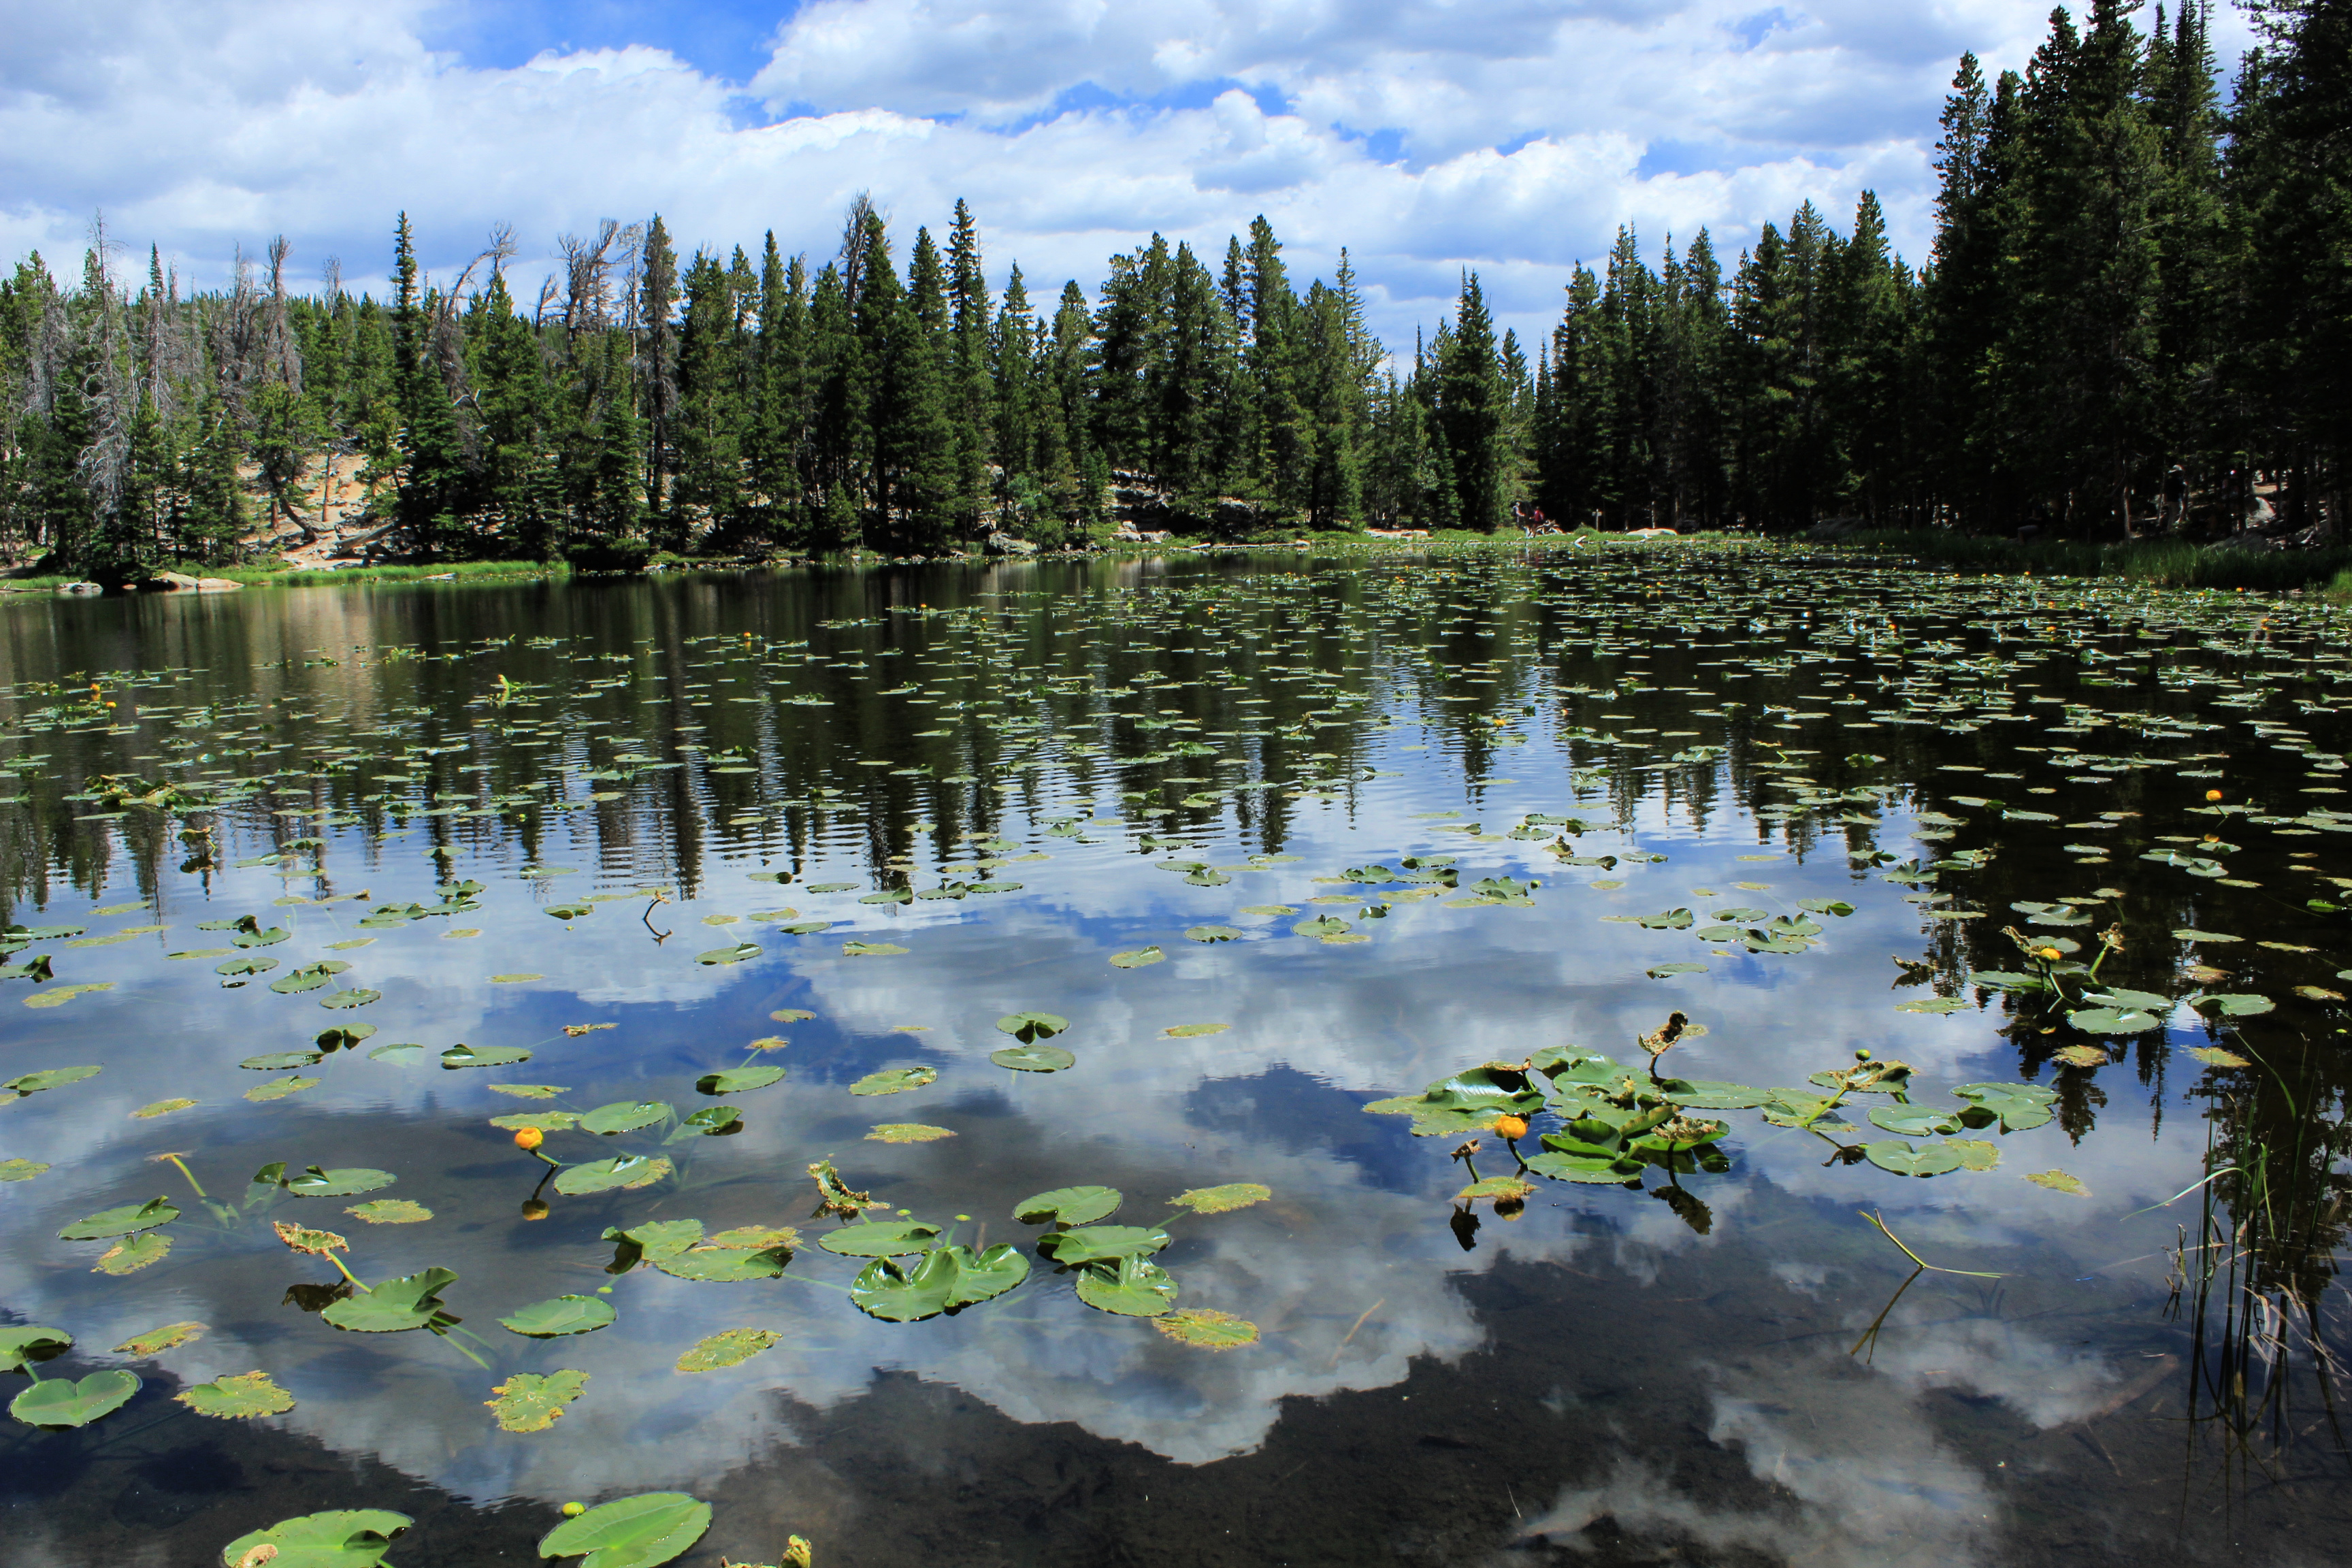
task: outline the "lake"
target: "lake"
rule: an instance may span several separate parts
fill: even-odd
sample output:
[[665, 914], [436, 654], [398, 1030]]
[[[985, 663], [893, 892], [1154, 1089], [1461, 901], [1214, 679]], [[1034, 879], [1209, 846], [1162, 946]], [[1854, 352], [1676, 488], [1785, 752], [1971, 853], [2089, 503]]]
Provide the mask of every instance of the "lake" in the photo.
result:
[[[798, 1534], [819, 1564], [1306, 1564], [2306, 1563], [2348, 1513], [2336, 1244], [2352, 1208], [2345, 1113], [2352, 872], [2345, 611], [2319, 600], [1949, 574], [1884, 561], [1688, 542], [1647, 549], [1267, 552], [471, 585], [358, 584], [0, 605], [0, 1472], [16, 1564], [235, 1564], [260, 1530], [328, 1510], [391, 1510], [399, 1568], [532, 1560], [564, 1505], [686, 1493], [597, 1563], [778, 1563]], [[341, 1526], [320, 1562], [363, 1568], [383, 1552]]]

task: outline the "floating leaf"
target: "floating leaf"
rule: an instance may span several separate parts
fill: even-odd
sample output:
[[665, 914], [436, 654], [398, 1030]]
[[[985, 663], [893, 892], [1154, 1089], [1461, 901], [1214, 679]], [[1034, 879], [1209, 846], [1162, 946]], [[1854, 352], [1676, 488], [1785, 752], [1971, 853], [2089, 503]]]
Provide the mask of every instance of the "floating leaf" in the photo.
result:
[[1052, 1072], [1063, 1070], [1074, 1065], [1076, 1058], [1072, 1053], [1059, 1047], [1042, 1045], [1029, 1045], [1005, 1047], [991, 1053], [989, 1060], [996, 1065], [1015, 1070], [1032, 1072]]
[[885, 1069], [866, 1075], [850, 1085], [847, 1092], [856, 1096], [878, 1096], [908, 1091], [927, 1087], [938, 1079], [938, 1069], [928, 1065], [908, 1068]]
[[698, 1092], [709, 1096], [720, 1096], [746, 1091], [782, 1081], [788, 1070], [782, 1066], [757, 1065], [704, 1074], [696, 1083]]
[[1168, 1232], [1157, 1226], [1139, 1226], [1092, 1225], [1071, 1229], [1049, 1232], [1038, 1238], [1039, 1254], [1065, 1268], [1077, 1268], [1092, 1263], [1125, 1258], [1148, 1256], [1162, 1250], [1171, 1242]]
[[2273, 1011], [2275, 1005], [2269, 997], [2252, 994], [2222, 994], [2202, 995], [2191, 998], [2192, 1005], [2200, 1013], [2231, 1017], [2258, 1016]]
[[754, 944], [745, 942], [709, 951], [697, 955], [697, 963], [706, 965], [721, 965], [737, 963], [759, 956], [762, 951]]
[[994, 1026], [999, 1031], [1012, 1036], [1026, 1046], [1067, 1031], [1069, 1021], [1059, 1016], [1038, 1012], [1020, 1012], [1007, 1015], [997, 1019]]
[[738, 1364], [774, 1345], [782, 1336], [772, 1331], [752, 1328], [739, 1328], [714, 1333], [698, 1342], [678, 1358], [675, 1369], [681, 1373], [705, 1373]]
[[2000, 1156], [1998, 1145], [1985, 1141], [1954, 1138], [1946, 1140], [1944, 1146], [1953, 1152], [1959, 1159], [1962, 1168], [1973, 1172], [1990, 1171], [1997, 1167]]
[[303, 1197], [336, 1197], [355, 1195], [393, 1184], [396, 1179], [394, 1173], [377, 1169], [358, 1167], [325, 1169], [313, 1165], [284, 1183], [288, 1191]]
[[379, 1509], [320, 1512], [286, 1521], [232, 1541], [221, 1552], [222, 1568], [375, 1568], [394, 1541], [414, 1522], [409, 1516]]
[[1022, 1223], [1034, 1225], [1054, 1223], [1067, 1226], [1086, 1226], [1114, 1213], [1123, 1200], [1119, 1191], [1099, 1184], [1052, 1189], [1021, 1201], [1013, 1209], [1014, 1217]]
[[892, 1321], [918, 1321], [997, 1297], [1019, 1285], [1029, 1274], [1030, 1263], [1013, 1245], [1001, 1243], [977, 1254], [961, 1246], [929, 1249], [909, 1268], [887, 1257], [876, 1258], [857, 1277], [850, 1291], [852, 1302], [871, 1316]]
[[1218, 1214], [1251, 1205], [1272, 1198], [1271, 1188], [1256, 1184], [1235, 1183], [1188, 1191], [1171, 1200], [1171, 1205], [1184, 1207], [1202, 1215]]
[[1183, 934], [1188, 940], [1203, 943], [1213, 943], [1238, 940], [1244, 933], [1233, 927], [1211, 924], [1188, 928]]
[[0, 1090], [13, 1091], [18, 1098], [89, 1079], [103, 1071], [102, 1068], [93, 1066], [55, 1069], [46, 1069], [23, 1075], [0, 1084]]
[[44, 1362], [60, 1354], [74, 1343], [73, 1336], [61, 1330], [36, 1325], [0, 1326], [0, 1373], [23, 1371], [28, 1363]]
[[349, 1207], [344, 1211], [373, 1225], [403, 1225], [426, 1222], [434, 1217], [433, 1211], [419, 1203], [400, 1199], [381, 1199]]
[[57, 1233], [59, 1238], [68, 1240], [100, 1239], [129, 1235], [163, 1226], [178, 1218], [181, 1211], [163, 1195], [143, 1204], [126, 1205], [104, 1210], [66, 1226]]
[[605, 1503], [556, 1527], [540, 1541], [537, 1550], [542, 1558], [586, 1554], [579, 1568], [652, 1568], [683, 1554], [709, 1528], [712, 1516], [710, 1507], [683, 1493], [648, 1493]]
[[519, 1309], [514, 1314], [499, 1320], [501, 1325], [518, 1335], [535, 1338], [551, 1338], [592, 1331], [611, 1325], [617, 1318], [614, 1307], [596, 1296], [563, 1295]]
[[117, 1277], [127, 1276], [161, 1262], [171, 1252], [172, 1241], [168, 1237], [151, 1232], [123, 1238], [108, 1249], [94, 1266], [93, 1271]]
[[866, 1140], [891, 1143], [914, 1143], [932, 1142], [957, 1136], [953, 1130], [916, 1123], [888, 1123], [876, 1125]]
[[[184, 1321], [164, 1326], [133, 1337], [114, 1347], [114, 1353], [146, 1359], [201, 1338], [206, 1331], [206, 1324], [192, 1321]], [[0, 1369], [5, 1369], [5, 1334], [18, 1331], [0, 1331]]]
[[636, 1190], [652, 1184], [672, 1173], [672, 1163], [665, 1156], [625, 1155], [566, 1167], [556, 1173], [552, 1184], [557, 1192], [569, 1195], [583, 1195], [613, 1190]]
[[1160, 1318], [1171, 1310], [1179, 1293], [1177, 1283], [1164, 1269], [1142, 1257], [1128, 1256], [1080, 1270], [1076, 1282], [1076, 1295], [1085, 1304], [1106, 1312], [1141, 1318]]
[[614, 1135], [644, 1128], [668, 1120], [676, 1115], [675, 1108], [665, 1101], [613, 1102], [581, 1115], [578, 1125], [583, 1131], [603, 1135]]
[[2080, 1044], [2063, 1047], [2053, 1053], [2056, 1058], [2073, 1067], [2088, 1069], [2108, 1065], [2112, 1059], [2105, 1048]]
[[1163, 1334], [1177, 1342], [1212, 1351], [1225, 1351], [1257, 1343], [1260, 1332], [1255, 1324], [1233, 1315], [1207, 1309], [1189, 1309], [1157, 1317], [1152, 1325]]
[[1701, 963], [1686, 962], [1655, 964], [1645, 971], [1647, 977], [1654, 979], [1661, 979], [1681, 974], [1707, 973], [1708, 966]]
[[2067, 1021], [2070, 1026], [2085, 1033], [2112, 1036], [2142, 1033], [2160, 1027], [2163, 1021], [2161, 1015], [2139, 1009], [2101, 1006], [2068, 1013]]
[[1915, 999], [1897, 1004], [1896, 1011], [1916, 1014], [1943, 1015], [1969, 1009], [1970, 1004], [1964, 998], [1930, 997]]
[[11, 1183], [30, 1180], [51, 1169], [50, 1164], [16, 1158], [12, 1158], [0, 1163], [0, 1182]]
[[516, 1065], [530, 1059], [532, 1053], [527, 1048], [509, 1047], [476, 1047], [459, 1042], [441, 1053], [440, 1064], [446, 1069]]
[[155, 1119], [177, 1110], [191, 1108], [198, 1104], [197, 1100], [184, 1098], [154, 1101], [131, 1113], [131, 1118], [144, 1120]]
[[1947, 1144], [1939, 1143], [1918, 1149], [1900, 1141], [1887, 1140], [1864, 1144], [1864, 1152], [1870, 1163], [1897, 1174], [1922, 1177], [1931, 1176], [1960, 1168], [1962, 1163], [1959, 1153]]
[[459, 1278], [454, 1271], [436, 1266], [409, 1276], [391, 1279], [328, 1304], [320, 1315], [339, 1329], [364, 1332], [404, 1331], [425, 1327], [446, 1317], [436, 1292]]
[[16, 1395], [9, 1408], [14, 1418], [31, 1426], [54, 1428], [75, 1428], [89, 1425], [125, 1405], [142, 1386], [140, 1378], [127, 1371], [118, 1369], [95, 1372], [77, 1381], [60, 1377], [41, 1381]]
[[542, 1375], [517, 1373], [491, 1389], [494, 1398], [484, 1403], [493, 1411], [500, 1429], [519, 1433], [542, 1431], [554, 1425], [568, 1405], [581, 1396], [590, 1374], [583, 1371], [561, 1370]]
[[2249, 1059], [2227, 1049], [2215, 1047], [2190, 1047], [2186, 1048], [2188, 1055], [2210, 1066], [2237, 1068], [2252, 1065]]
[[2060, 1170], [2053, 1169], [2046, 1172], [2027, 1173], [2025, 1179], [2036, 1184], [2052, 1190], [2076, 1195], [2089, 1196], [2088, 1190], [2080, 1180]]
[[1217, 1023], [1213, 1024], [1196, 1024], [1174, 1026], [1163, 1030], [1163, 1035], [1169, 1037], [1182, 1038], [1201, 1037], [1225, 1032], [1232, 1026], [1227, 1024]]
[[1115, 954], [1108, 960], [1113, 966], [1127, 969], [1138, 968], [1160, 962], [1166, 957], [1164, 951], [1157, 945]]
[[296, 1407], [294, 1396], [274, 1384], [266, 1373], [258, 1370], [247, 1373], [218, 1377], [211, 1383], [190, 1385], [174, 1398], [199, 1415], [222, 1419], [246, 1419], [285, 1413]]
[[868, 1220], [843, 1226], [819, 1238], [820, 1247], [840, 1256], [864, 1258], [885, 1258], [908, 1255], [931, 1248], [941, 1235], [938, 1226], [910, 1219]]

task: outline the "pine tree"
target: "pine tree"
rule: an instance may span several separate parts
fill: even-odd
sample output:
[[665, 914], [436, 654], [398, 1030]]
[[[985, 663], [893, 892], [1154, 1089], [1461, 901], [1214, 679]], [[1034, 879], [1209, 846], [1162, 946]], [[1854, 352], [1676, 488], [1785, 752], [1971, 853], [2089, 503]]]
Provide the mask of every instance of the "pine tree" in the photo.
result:
[[444, 557], [459, 550], [468, 480], [455, 405], [432, 348], [429, 302], [422, 293], [411, 228], [404, 212], [397, 221], [394, 265], [393, 399], [398, 420], [398, 452], [403, 466], [395, 512], [412, 547], [428, 557]]
[[645, 510], [667, 548], [681, 544], [680, 524], [672, 515], [669, 482], [677, 463], [676, 315], [679, 295], [677, 258], [662, 217], [656, 214], [645, 232], [636, 309], [642, 332], [636, 374], [641, 389], [638, 409], [647, 447], [642, 462], [646, 484]]

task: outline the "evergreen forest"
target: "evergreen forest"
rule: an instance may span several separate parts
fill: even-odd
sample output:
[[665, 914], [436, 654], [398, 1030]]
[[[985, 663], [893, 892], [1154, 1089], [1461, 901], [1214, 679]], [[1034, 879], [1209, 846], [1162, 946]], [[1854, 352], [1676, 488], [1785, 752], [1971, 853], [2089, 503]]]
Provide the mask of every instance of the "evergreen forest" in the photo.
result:
[[660, 553], [950, 552], [996, 534], [1051, 548], [1104, 537], [1118, 523], [1234, 540], [1299, 529], [1510, 530], [1538, 510], [1556, 525], [1790, 531], [1844, 518], [1873, 527], [2108, 539], [2234, 528], [2262, 488], [2290, 524], [2340, 530], [2352, 445], [2352, 0], [2269, 0], [2256, 11], [2263, 38], [2221, 92], [2201, 0], [2143, 30], [2120, 0], [2095, 0], [2080, 24], [2061, 9], [2025, 70], [1991, 79], [1964, 56], [1942, 112], [1934, 250], [1916, 268], [1893, 252], [1876, 196], [1865, 193], [1843, 233], [1809, 202], [1727, 261], [1701, 229], [1651, 265], [1627, 228], [1598, 269], [1578, 267], [1547, 341], [1498, 332], [1477, 273], [1465, 272], [1455, 311], [1406, 345], [1376, 340], [1349, 256], [1302, 289], [1265, 218], [1211, 256], [1156, 236], [1110, 260], [1100, 284], [1034, 296], [1017, 265], [992, 289], [972, 212], [908, 237], [861, 197], [831, 255], [782, 255], [775, 240], [682, 256], [660, 216], [563, 237], [555, 274], [519, 294], [505, 232], [454, 278], [426, 278], [405, 216], [394, 225], [390, 298], [296, 288], [282, 239], [218, 291], [188, 291], [152, 248], [141, 277], [100, 231], [72, 279], [31, 255], [0, 286], [0, 557], [114, 582], [315, 541], [319, 465], [345, 458], [377, 552], [400, 559], [526, 558], [618, 565]]

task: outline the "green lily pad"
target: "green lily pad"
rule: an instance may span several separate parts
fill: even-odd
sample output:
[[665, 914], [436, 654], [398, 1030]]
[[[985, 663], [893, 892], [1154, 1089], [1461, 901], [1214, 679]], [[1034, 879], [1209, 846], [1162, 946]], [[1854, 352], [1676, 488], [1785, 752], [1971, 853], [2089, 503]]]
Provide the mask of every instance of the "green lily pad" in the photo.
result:
[[1262, 1184], [1248, 1183], [1234, 1183], [1210, 1187], [1190, 1190], [1171, 1200], [1171, 1205], [1184, 1207], [1202, 1215], [1224, 1213], [1269, 1200], [1272, 1195], [1271, 1189]]
[[581, 1116], [578, 1125], [582, 1131], [603, 1135], [614, 1135], [647, 1127], [675, 1117], [675, 1108], [667, 1102], [638, 1101], [608, 1103]]
[[2066, 1016], [2068, 1024], [2083, 1033], [2112, 1036], [2143, 1033], [2160, 1027], [2163, 1022], [2162, 1015], [2139, 1009], [2100, 1006], [2071, 1012]]
[[33, 1179], [52, 1168], [48, 1163], [30, 1161], [20, 1158], [13, 1158], [0, 1162], [0, 1182], [12, 1183]]
[[571, 1403], [580, 1397], [590, 1376], [585, 1371], [561, 1370], [542, 1375], [517, 1373], [491, 1389], [494, 1399], [484, 1403], [492, 1410], [500, 1429], [521, 1434], [551, 1428]]
[[414, 1522], [409, 1516], [379, 1509], [320, 1512], [284, 1521], [267, 1529], [238, 1537], [221, 1550], [222, 1568], [244, 1568], [256, 1551], [264, 1546], [275, 1548], [268, 1568], [375, 1568], [394, 1541]]
[[881, 1258], [905, 1256], [930, 1249], [941, 1235], [938, 1226], [911, 1219], [869, 1220], [845, 1226], [819, 1238], [818, 1245], [826, 1251], [844, 1257]]
[[887, 1123], [875, 1125], [866, 1140], [895, 1144], [920, 1143], [939, 1141], [957, 1136], [953, 1130], [931, 1125], [916, 1123]]
[[675, 1366], [679, 1373], [698, 1373], [739, 1364], [777, 1343], [782, 1336], [773, 1331], [753, 1328], [737, 1328], [708, 1335], [681, 1354]]
[[768, 1246], [729, 1246], [722, 1237], [711, 1238], [709, 1243], [670, 1253], [653, 1260], [656, 1269], [677, 1279], [710, 1282], [742, 1282], [780, 1277], [792, 1259], [793, 1250], [789, 1240]]
[[169, 1254], [172, 1245], [171, 1237], [153, 1232], [123, 1237], [100, 1257], [93, 1270], [115, 1277], [127, 1276], [160, 1262]]
[[397, 1178], [391, 1173], [371, 1168], [344, 1168], [324, 1169], [314, 1165], [306, 1168], [305, 1173], [285, 1181], [286, 1189], [300, 1197], [336, 1197], [355, 1195], [393, 1184]]
[[763, 1064], [713, 1072], [698, 1078], [695, 1085], [698, 1092], [709, 1096], [720, 1096], [746, 1091], [771, 1085], [782, 1080], [788, 1074], [784, 1067]]
[[[201, 1338], [206, 1331], [206, 1324], [192, 1321], [184, 1321], [164, 1326], [133, 1337], [114, 1347], [115, 1353], [147, 1359]], [[5, 1331], [0, 1331], [0, 1357], [5, 1354]], [[0, 1361], [0, 1369], [5, 1369], [5, 1361]]]
[[499, 1319], [501, 1325], [518, 1335], [543, 1339], [589, 1332], [611, 1325], [617, 1316], [611, 1303], [596, 1296], [563, 1295], [519, 1309], [514, 1314]]
[[444, 1312], [437, 1292], [459, 1277], [452, 1270], [436, 1266], [412, 1275], [391, 1279], [329, 1304], [320, 1313], [325, 1321], [342, 1330], [363, 1332], [393, 1332], [425, 1328], [437, 1321], [455, 1321]]
[[2254, 994], [2219, 994], [2201, 995], [2192, 998], [2192, 1005], [2201, 1014], [2231, 1017], [2259, 1016], [2274, 1011], [2275, 1004], [2268, 997]]
[[851, 941], [844, 943], [843, 952], [845, 956], [885, 956], [902, 955], [910, 951], [900, 945], [887, 942], [869, 942]]
[[995, 1029], [1012, 1036], [1026, 1046], [1067, 1031], [1069, 1021], [1059, 1016], [1038, 1012], [1022, 1012], [1004, 1016], [996, 1020]]
[[1979, 1140], [1951, 1138], [1946, 1140], [1944, 1146], [1951, 1150], [1959, 1159], [1962, 1168], [1973, 1172], [1990, 1171], [1998, 1166], [2001, 1155], [1998, 1144]]
[[1240, 1348], [1258, 1342], [1260, 1333], [1255, 1324], [1233, 1315], [1208, 1309], [1189, 1309], [1157, 1317], [1152, 1325], [1165, 1336], [1178, 1342], [1210, 1351], [1224, 1351]]
[[1898, 1174], [1920, 1177], [1927, 1177], [1961, 1168], [1959, 1153], [1945, 1144], [1932, 1144], [1923, 1149], [1916, 1149], [1909, 1143], [1894, 1140], [1885, 1140], [1864, 1144], [1864, 1152], [1871, 1163]]
[[1108, 962], [1114, 966], [1125, 969], [1132, 969], [1161, 962], [1167, 955], [1157, 944], [1147, 948], [1120, 952], [1113, 955]]
[[0, 1090], [13, 1091], [18, 1098], [89, 1079], [103, 1071], [101, 1067], [91, 1066], [56, 1069], [46, 1069], [22, 1075], [0, 1084]]
[[1880, 1128], [1905, 1137], [1922, 1137], [1957, 1132], [1962, 1124], [1958, 1115], [1926, 1108], [1907, 1105], [1874, 1106], [1868, 1110], [1868, 1120]]
[[349, 1009], [369, 1005], [381, 999], [382, 992], [367, 988], [351, 988], [338, 991], [320, 999], [319, 1005], [331, 1009]]
[[1013, 1216], [1023, 1224], [1057, 1224], [1065, 1226], [1085, 1226], [1106, 1217], [1117, 1210], [1124, 1197], [1117, 1189], [1097, 1185], [1086, 1185], [1054, 1189], [1027, 1197], [1014, 1206]]
[[531, 1059], [532, 1053], [527, 1048], [509, 1047], [476, 1047], [461, 1043], [450, 1047], [440, 1054], [440, 1064], [446, 1069], [515, 1065]]
[[1230, 1024], [1213, 1023], [1173, 1026], [1162, 1030], [1163, 1037], [1174, 1038], [1192, 1038], [1207, 1037], [1225, 1032], [1231, 1028]]
[[668, 1492], [640, 1495], [605, 1503], [556, 1527], [541, 1539], [537, 1549], [542, 1558], [585, 1554], [580, 1568], [652, 1568], [683, 1554], [709, 1528], [712, 1515], [711, 1508], [684, 1493]]
[[2088, 1190], [2079, 1179], [2060, 1170], [2053, 1169], [2046, 1172], [2028, 1173], [2024, 1179], [2045, 1188], [2074, 1195], [2089, 1196]]
[[181, 1211], [163, 1195], [143, 1204], [126, 1205], [101, 1211], [66, 1226], [57, 1233], [59, 1238], [68, 1240], [90, 1240], [130, 1235], [163, 1226], [178, 1218]]
[[142, 1385], [137, 1375], [125, 1370], [114, 1369], [93, 1373], [77, 1381], [61, 1377], [44, 1380], [19, 1393], [10, 1404], [10, 1415], [29, 1426], [52, 1428], [75, 1428], [89, 1425], [125, 1405]]
[[909, 1268], [888, 1258], [877, 1258], [860, 1272], [851, 1289], [851, 1301], [869, 1315], [890, 1321], [918, 1321], [994, 1298], [1018, 1286], [1029, 1275], [1030, 1263], [1013, 1244], [1000, 1243], [977, 1255], [961, 1246], [929, 1248]]
[[938, 1069], [928, 1065], [908, 1068], [884, 1069], [865, 1076], [849, 1085], [848, 1092], [853, 1095], [868, 1097], [893, 1094], [922, 1089], [937, 1080]]
[[1076, 1064], [1075, 1055], [1060, 1047], [1040, 1045], [1029, 1045], [1005, 1047], [991, 1053], [989, 1060], [996, 1065], [1019, 1071], [1048, 1073], [1066, 1069]]
[[348, 1207], [344, 1212], [374, 1225], [401, 1225], [427, 1222], [435, 1216], [433, 1211], [419, 1203], [398, 1199], [381, 1199]]
[[727, 965], [743, 962], [760, 955], [761, 950], [754, 944], [745, 942], [709, 951], [697, 955], [697, 963], [706, 965]]
[[0, 1373], [23, 1371], [27, 1363], [44, 1362], [60, 1354], [74, 1343], [73, 1336], [63, 1331], [37, 1325], [0, 1326]]
[[1128, 1256], [1081, 1269], [1076, 1283], [1076, 1295], [1086, 1304], [1101, 1311], [1137, 1318], [1159, 1318], [1172, 1310], [1180, 1290], [1175, 1280], [1166, 1270], [1143, 1257]]
[[1914, 1014], [1944, 1015], [1969, 1009], [1971, 1004], [1964, 998], [1929, 997], [1913, 999], [1897, 1004], [1895, 1010]]
[[265, 1372], [257, 1371], [244, 1374], [226, 1375], [210, 1382], [188, 1386], [174, 1398], [199, 1415], [222, 1419], [246, 1419], [286, 1413], [297, 1405], [292, 1395], [273, 1384]]
[[1065, 1268], [1076, 1268], [1096, 1262], [1155, 1254], [1171, 1244], [1170, 1234], [1160, 1227], [1096, 1225], [1047, 1233], [1037, 1239], [1039, 1254]]
[[552, 1184], [557, 1192], [569, 1195], [583, 1195], [613, 1190], [635, 1190], [648, 1186], [670, 1174], [674, 1167], [666, 1156], [625, 1155], [566, 1167], [556, 1173]]

